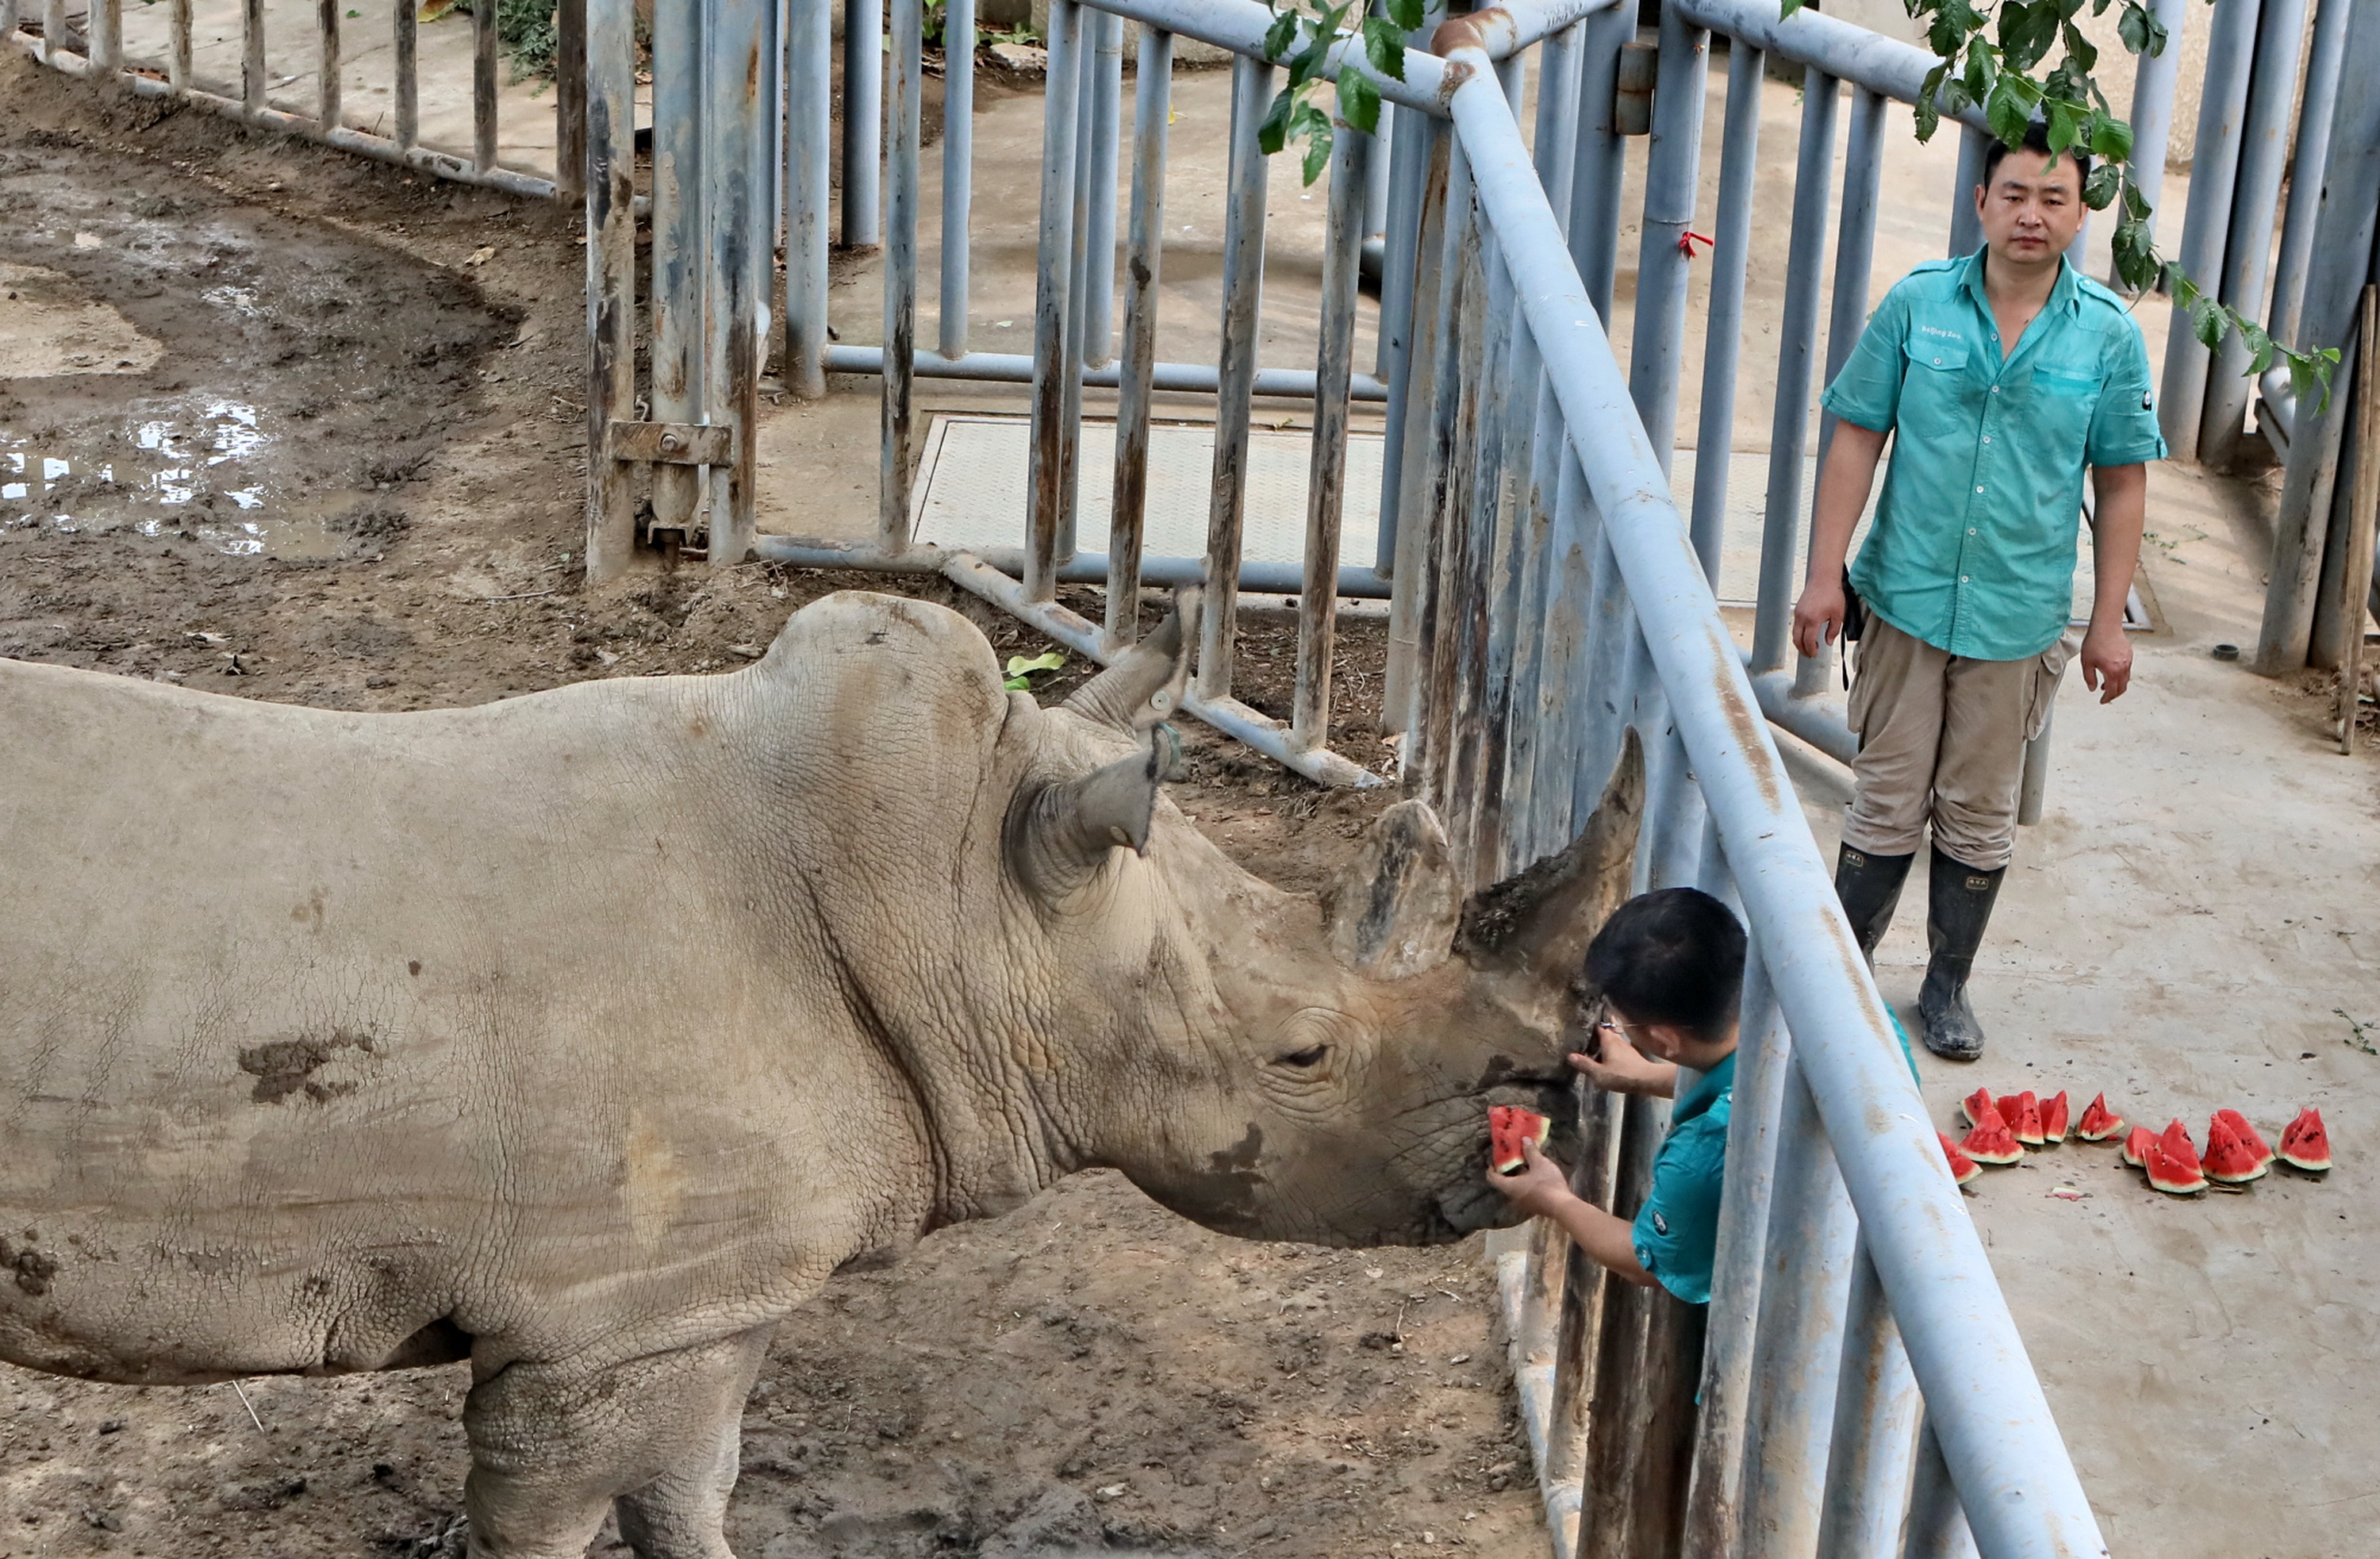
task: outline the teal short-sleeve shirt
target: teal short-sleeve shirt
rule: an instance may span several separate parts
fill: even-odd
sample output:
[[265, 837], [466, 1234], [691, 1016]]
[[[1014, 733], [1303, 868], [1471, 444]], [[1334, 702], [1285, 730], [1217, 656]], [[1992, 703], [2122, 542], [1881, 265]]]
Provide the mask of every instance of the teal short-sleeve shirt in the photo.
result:
[[1731, 1053], [1677, 1102], [1670, 1128], [1657, 1155], [1652, 1186], [1633, 1224], [1632, 1244], [1638, 1261], [1676, 1297], [1691, 1305], [1709, 1302], [1736, 1057]]
[[1895, 437], [1874, 525], [1851, 570], [1853, 586], [1875, 611], [1900, 629], [1957, 657], [2018, 660], [2044, 652], [2063, 632], [2070, 613], [2085, 469], [2139, 464], [2164, 457], [2143, 334], [2119, 297], [2064, 263], [2047, 302], [2006, 359], [1983, 282], [1986, 253], [1920, 265], [1886, 294], [1823, 400], [1835, 417]]

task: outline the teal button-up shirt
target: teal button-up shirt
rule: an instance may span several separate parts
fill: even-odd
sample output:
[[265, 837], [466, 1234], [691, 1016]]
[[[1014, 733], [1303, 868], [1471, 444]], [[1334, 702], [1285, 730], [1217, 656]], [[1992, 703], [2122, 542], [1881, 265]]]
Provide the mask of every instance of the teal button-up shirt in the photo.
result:
[[1732, 1053], [1704, 1076], [1676, 1103], [1669, 1130], [1657, 1154], [1652, 1186], [1632, 1226], [1632, 1244], [1639, 1263], [1676, 1297], [1689, 1304], [1709, 1303], [1736, 1057]]
[[1852, 583], [1870, 607], [1898, 628], [1957, 657], [2012, 661], [2041, 653], [2059, 638], [2070, 617], [2085, 467], [2131, 465], [2163, 457], [2168, 451], [2155, 417], [2147, 355], [2140, 329], [2117, 296], [2063, 262], [2049, 299], [2006, 359], [1984, 283], [1985, 250], [1972, 256], [1922, 264], [1889, 290], [1824, 397], [1825, 408], [1841, 420], [1896, 435], [1874, 525], [1852, 568]]

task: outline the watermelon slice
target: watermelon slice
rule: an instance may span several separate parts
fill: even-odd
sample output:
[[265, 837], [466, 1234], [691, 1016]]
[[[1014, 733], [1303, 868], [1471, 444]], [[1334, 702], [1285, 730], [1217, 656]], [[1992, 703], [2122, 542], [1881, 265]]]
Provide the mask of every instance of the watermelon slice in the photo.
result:
[[2030, 1147], [2043, 1146], [2045, 1138], [2038, 1103], [2032, 1090], [2026, 1090], [2010, 1099], [2002, 1098], [1997, 1106], [2020, 1144]]
[[1988, 1089], [1979, 1089], [1961, 1102], [1961, 1117], [1972, 1127], [1979, 1123], [1984, 1109], [1995, 1106], [1995, 1099]]
[[1963, 1187], [1981, 1175], [1981, 1167], [1944, 1133], [1937, 1132], [1937, 1138], [1955, 1182]]
[[2226, 1185], [2242, 1185], [2266, 1174], [2266, 1163], [2260, 1153], [2261, 1142], [2252, 1143], [2254, 1134], [2236, 1111], [2221, 1110], [2211, 1119], [2203, 1167], [2207, 1179]]
[[2070, 1127], [2070, 1110], [2067, 1093], [2062, 1090], [2041, 1105], [2040, 1114], [2041, 1127], [2045, 1143], [2061, 1146], [2069, 1138]]
[[1518, 1106], [1493, 1105], [1489, 1109], [1491, 1166], [1499, 1175], [1514, 1175], [1526, 1167], [1523, 1146], [1526, 1140], [1542, 1148], [1549, 1134], [1551, 1122], [1547, 1116]]
[[2146, 1168], [2146, 1151], [2157, 1139], [2146, 1127], [2133, 1127], [2121, 1148], [2121, 1156], [2124, 1163], [2131, 1167]]
[[2326, 1131], [2317, 1109], [2306, 1106], [2283, 1132], [2277, 1156], [2285, 1163], [2307, 1173], [2326, 1173], [2332, 1166], [2332, 1157]]
[[2274, 1162], [2276, 1155], [2242, 1114], [2236, 1110], [2226, 1108], [2216, 1112], [2215, 1119], [2226, 1123], [2253, 1152], [2260, 1166], [2268, 1167]]
[[2126, 1123], [2122, 1117], [2107, 1110], [2103, 1092], [2096, 1096], [2085, 1109], [2076, 1128], [2076, 1134], [2084, 1141], [2098, 1142], [2119, 1137], [2126, 1131]]
[[2189, 1195], [2204, 1190], [2207, 1184], [2197, 1152], [2181, 1121], [2177, 1117], [2161, 1136], [2147, 1145], [2143, 1154], [2151, 1188], [2172, 1195]]
[[2022, 1162], [2023, 1148], [1995, 1105], [1985, 1102], [1979, 1106], [1980, 1114], [1973, 1128], [1960, 1146], [1967, 1156], [1982, 1164], [2007, 1165]]

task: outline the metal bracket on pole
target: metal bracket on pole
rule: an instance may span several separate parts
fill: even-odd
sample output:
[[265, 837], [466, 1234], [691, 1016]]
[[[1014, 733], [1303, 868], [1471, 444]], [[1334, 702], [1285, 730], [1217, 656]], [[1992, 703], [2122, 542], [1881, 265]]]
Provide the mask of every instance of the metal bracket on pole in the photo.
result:
[[1645, 136], [1652, 132], [1653, 102], [1658, 68], [1658, 51], [1657, 45], [1630, 43], [1622, 44], [1619, 52], [1611, 118], [1613, 133], [1624, 136]]
[[735, 464], [735, 431], [734, 424], [697, 424], [615, 420], [610, 422], [606, 443], [610, 459], [622, 462], [726, 467]]

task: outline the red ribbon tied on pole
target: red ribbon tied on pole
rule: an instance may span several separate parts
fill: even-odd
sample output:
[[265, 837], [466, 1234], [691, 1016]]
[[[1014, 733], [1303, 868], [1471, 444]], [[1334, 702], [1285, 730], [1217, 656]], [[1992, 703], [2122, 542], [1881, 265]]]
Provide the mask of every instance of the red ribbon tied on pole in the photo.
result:
[[1689, 262], [1697, 257], [1694, 245], [1701, 243], [1706, 250], [1715, 247], [1714, 238], [1688, 230], [1682, 233], [1678, 242], [1678, 248]]

